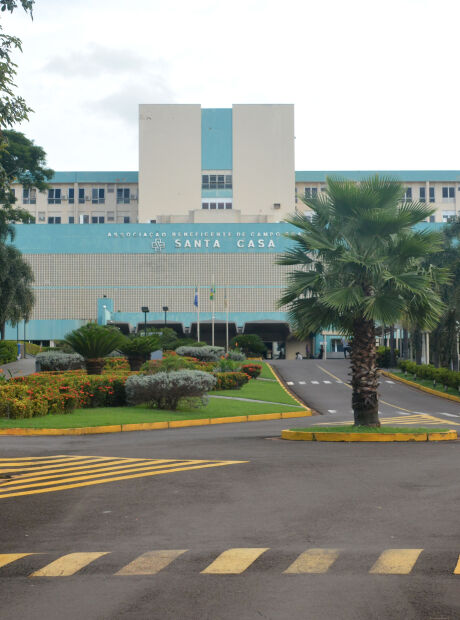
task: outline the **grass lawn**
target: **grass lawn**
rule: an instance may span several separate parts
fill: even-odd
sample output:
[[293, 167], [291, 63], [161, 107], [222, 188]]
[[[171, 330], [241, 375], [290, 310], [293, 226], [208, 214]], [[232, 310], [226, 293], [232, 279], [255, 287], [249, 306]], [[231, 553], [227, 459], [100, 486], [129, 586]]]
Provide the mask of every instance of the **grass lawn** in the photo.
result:
[[198, 408], [184, 408], [176, 411], [154, 410], [143, 406], [87, 409], [78, 409], [69, 414], [51, 415], [41, 417], [22, 419], [0, 419], [0, 428], [73, 428], [90, 426], [125, 424], [209, 418], [214, 417], [224, 417], [244, 415], [254, 415], [268, 413], [278, 413], [295, 410], [292, 406], [276, 405], [261, 403], [250, 403], [242, 401], [235, 401], [215, 399], [211, 399], [206, 407]]
[[270, 369], [270, 365], [268, 363], [264, 362], [254, 362], [254, 363], [262, 366], [261, 374], [260, 377], [262, 378], [271, 379], [276, 381], [276, 380], [273, 374]]
[[295, 407], [299, 407], [298, 403], [280, 386], [278, 382], [270, 382], [255, 380], [251, 380], [239, 390], [221, 390], [209, 392], [210, 395], [236, 397], [275, 402], [276, 403], [283, 403], [291, 405]]
[[401, 377], [402, 378], [425, 387], [447, 394], [455, 396], [460, 397], [460, 392], [456, 389], [448, 387], [447, 390], [448, 391], [444, 390], [444, 386], [438, 383], [434, 386], [432, 380], [417, 378], [415, 380], [413, 374], [409, 373], [406, 375], [398, 369], [389, 369], [391, 373]]
[[344, 432], [367, 433], [379, 433], [383, 434], [400, 433], [425, 433], [444, 432], [449, 429], [445, 427], [432, 427], [428, 428], [420, 427], [413, 427], [411, 428], [407, 426], [401, 427], [392, 427], [388, 426], [376, 427], [369, 427], [365, 426], [357, 427], [350, 425], [345, 426], [338, 426], [320, 427], [294, 428], [289, 430], [295, 431], [310, 432]]

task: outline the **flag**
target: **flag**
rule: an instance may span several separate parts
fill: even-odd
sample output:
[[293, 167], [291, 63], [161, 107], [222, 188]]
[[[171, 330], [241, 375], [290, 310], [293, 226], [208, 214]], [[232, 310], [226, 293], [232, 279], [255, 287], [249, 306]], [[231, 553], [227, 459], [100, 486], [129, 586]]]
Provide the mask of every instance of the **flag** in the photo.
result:
[[199, 302], [198, 293], [198, 287], [195, 287], [194, 304], [198, 309]]
[[227, 289], [225, 289], [224, 296], [224, 305], [225, 309], [228, 309], [228, 302]]
[[215, 287], [213, 286], [211, 286], [210, 291], [210, 300], [213, 301], [214, 299], [215, 291]]

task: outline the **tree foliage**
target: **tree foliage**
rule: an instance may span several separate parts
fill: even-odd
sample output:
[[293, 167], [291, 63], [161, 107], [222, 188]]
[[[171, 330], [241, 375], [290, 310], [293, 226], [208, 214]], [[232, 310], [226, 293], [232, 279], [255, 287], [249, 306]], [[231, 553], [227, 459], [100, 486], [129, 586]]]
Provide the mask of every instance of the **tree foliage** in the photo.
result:
[[34, 295], [32, 289], [32, 285], [34, 278], [32, 270], [30, 266], [23, 258], [19, 250], [12, 245], [0, 243], [0, 333], [2, 341], [5, 335], [5, 326], [6, 322], [10, 322], [14, 326], [22, 320], [28, 320], [32, 310], [34, 302]]
[[434, 328], [441, 315], [444, 307], [438, 292], [440, 286], [449, 281], [448, 269], [421, 263], [427, 254], [438, 252], [442, 246], [442, 235], [426, 228], [414, 229], [416, 225], [426, 219], [433, 211], [428, 204], [404, 201], [404, 188], [394, 179], [375, 176], [358, 184], [335, 178], [328, 178], [326, 191], [317, 196], [303, 201], [314, 212], [311, 220], [298, 213], [287, 220], [298, 230], [291, 237], [295, 244], [278, 260], [279, 264], [298, 267], [288, 275], [287, 287], [278, 305], [288, 307], [288, 313], [298, 335], [305, 338], [312, 332], [318, 332], [332, 327], [353, 338], [351, 358], [352, 388], [352, 403], [356, 424], [379, 425], [375, 339], [375, 324], [391, 325], [401, 321], [416, 322], [427, 328]]

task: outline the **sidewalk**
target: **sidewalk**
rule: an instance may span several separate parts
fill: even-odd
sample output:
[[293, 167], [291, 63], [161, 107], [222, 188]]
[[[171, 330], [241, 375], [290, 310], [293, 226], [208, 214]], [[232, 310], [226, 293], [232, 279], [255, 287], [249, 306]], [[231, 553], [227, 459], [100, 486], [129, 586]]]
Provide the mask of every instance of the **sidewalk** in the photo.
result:
[[10, 377], [10, 372], [12, 377], [20, 376], [24, 376], [32, 374], [35, 372], [35, 356], [29, 356], [24, 359], [21, 359], [17, 361], [6, 364], [0, 366], [0, 369], [4, 372], [2, 372], [8, 380]]

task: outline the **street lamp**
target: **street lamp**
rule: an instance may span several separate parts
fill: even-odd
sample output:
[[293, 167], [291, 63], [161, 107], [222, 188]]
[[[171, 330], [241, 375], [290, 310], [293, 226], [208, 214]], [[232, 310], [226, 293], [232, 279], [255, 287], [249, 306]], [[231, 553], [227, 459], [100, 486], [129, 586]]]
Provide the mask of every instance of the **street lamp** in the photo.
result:
[[168, 306], [163, 306], [163, 311], [165, 314], [164, 324], [166, 328], [167, 322], [167, 313], [169, 309]]
[[149, 308], [147, 306], [143, 306], [141, 309], [141, 310], [144, 314], [144, 334], [146, 337], [147, 333], [147, 313], [149, 312]]

